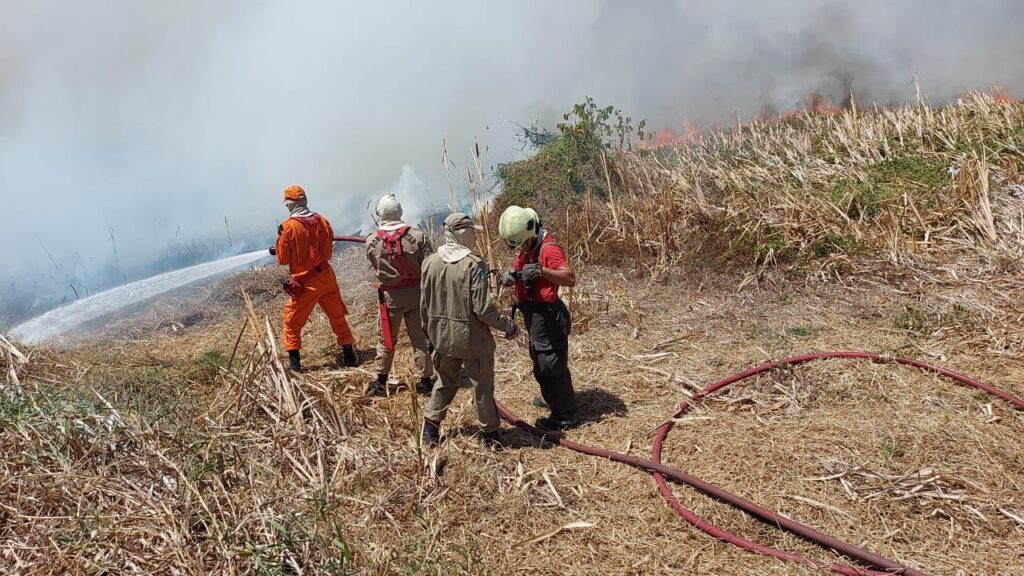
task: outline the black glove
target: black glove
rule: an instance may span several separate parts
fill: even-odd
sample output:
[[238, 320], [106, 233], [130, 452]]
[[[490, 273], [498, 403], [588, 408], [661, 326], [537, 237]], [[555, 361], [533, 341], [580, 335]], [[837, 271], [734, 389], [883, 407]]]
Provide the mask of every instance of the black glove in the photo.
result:
[[279, 224], [277, 230], [278, 235], [280, 236], [283, 232], [283, 224]]
[[529, 282], [541, 277], [542, 273], [542, 266], [538, 263], [534, 263], [530, 264], [526, 264], [521, 271], [521, 276], [524, 281]]
[[504, 334], [505, 339], [511, 340], [516, 338], [519, 333], [519, 329], [514, 320], [510, 322], [510, 329], [506, 332]]
[[501, 277], [501, 284], [506, 287], [510, 287], [514, 285], [516, 281], [518, 274], [515, 270], [510, 269], [503, 273]]
[[276, 255], [276, 247], [270, 247], [269, 250], [270, 255]]

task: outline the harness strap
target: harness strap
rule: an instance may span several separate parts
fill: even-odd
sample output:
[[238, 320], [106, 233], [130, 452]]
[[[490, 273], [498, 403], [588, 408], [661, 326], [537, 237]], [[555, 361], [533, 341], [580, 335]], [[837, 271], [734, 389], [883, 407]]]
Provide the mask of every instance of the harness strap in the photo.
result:
[[311, 216], [305, 217], [291, 217], [303, 224], [307, 231], [309, 237], [308, 244], [308, 250], [310, 262], [322, 262], [323, 260], [317, 251], [316, 247], [320, 244], [320, 240], [326, 235], [322, 225], [322, 218], [317, 212]]
[[[556, 243], [552, 240], [549, 240], [547, 234], [545, 236], [535, 249], [531, 252], [527, 262], [527, 264], [534, 263], [539, 263], [540, 260], [545, 248]], [[529, 283], [524, 283], [527, 293], [527, 297], [528, 301], [533, 302], [535, 299], [535, 291], [539, 288], [538, 283], [534, 282]]]
[[293, 282], [304, 287], [306, 282], [313, 277], [323, 272], [327, 267], [327, 263], [324, 262], [303, 273], [297, 275], [290, 280]]
[[405, 279], [399, 283], [394, 285], [386, 285], [378, 284], [374, 287], [388, 293], [390, 291], [414, 287], [419, 287], [421, 283], [421, 277]]
[[317, 248], [325, 238], [329, 242], [334, 241], [328, 235], [321, 216], [315, 212], [311, 216], [305, 217], [294, 216], [290, 217], [301, 223], [307, 231], [308, 237], [307, 244], [310, 261], [316, 263], [313, 267], [306, 271], [295, 275], [284, 283], [284, 291], [296, 298], [305, 291], [305, 284], [313, 277], [329, 268], [328, 260], [320, 255]]
[[404, 225], [394, 230], [378, 230], [375, 235], [383, 241], [385, 250], [391, 263], [403, 278], [403, 283], [413, 281], [415, 286], [419, 284], [419, 271], [410, 263], [403, 250], [401, 240], [412, 227], [408, 225]]

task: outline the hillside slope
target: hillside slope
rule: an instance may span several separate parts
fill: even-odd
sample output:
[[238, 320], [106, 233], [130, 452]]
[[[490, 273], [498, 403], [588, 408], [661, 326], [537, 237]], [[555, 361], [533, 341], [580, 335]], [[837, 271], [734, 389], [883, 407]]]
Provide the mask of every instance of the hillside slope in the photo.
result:
[[[1024, 243], [1020, 214], [1024, 208], [1024, 148], [1024, 105], [999, 95], [971, 93], [938, 110], [923, 104], [895, 108], [804, 111], [775, 122], [755, 122], [732, 129], [690, 133], [672, 145], [632, 152], [607, 150], [607, 163], [592, 159], [589, 170], [576, 166], [578, 158], [564, 153], [564, 137], [547, 144], [534, 158], [503, 167], [506, 194], [498, 198], [499, 205], [516, 202], [537, 205], [569, 235], [584, 260], [631, 260], [657, 275], [686, 265], [741, 265], [760, 274], [777, 267], [829, 274], [848, 272], [851, 259], [879, 260], [903, 269], [967, 257], [1013, 267], [1021, 254]], [[572, 187], [564, 174], [591, 174]]]
[[[336, 370], [327, 318], [314, 313], [306, 340], [309, 373], [291, 379], [277, 365], [265, 330], [277, 331], [285, 297], [278, 288], [282, 271], [270, 268], [242, 274], [190, 295], [161, 300], [59, 349], [21, 347], [29, 361], [4, 352], [7, 373], [0, 408], [0, 569], [11, 574], [680, 574], [819, 574], [818, 570], [756, 555], [712, 539], [676, 517], [644, 472], [546, 445], [505, 425], [506, 449], [492, 452], [476, 440], [469, 391], [458, 395], [438, 450], [424, 451], [416, 442], [421, 401], [396, 381], [390, 399], [366, 398], [377, 302], [360, 252], [338, 253], [335, 264], [364, 362], [358, 369]], [[610, 159], [620, 184], [604, 202], [585, 190], [572, 209], [548, 219], [577, 260], [581, 284], [566, 296], [573, 310], [572, 367], [585, 423], [567, 434], [576, 441], [648, 457], [655, 427], [698, 388], [770, 358], [815, 350], [858, 349], [920, 357], [1024, 396], [1024, 305], [1017, 296], [1024, 274], [1018, 262], [1021, 207], [1014, 191], [1020, 161], [1021, 107], [977, 95], [942, 111], [918, 108], [804, 117], [788, 124], [763, 124], [682, 147]], [[1024, 414], [987, 395], [892, 364], [834, 361], [774, 371], [708, 399], [678, 423], [666, 446], [665, 462], [821, 530], [931, 574], [1023, 574], [1024, 530]], [[679, 485], [678, 499], [710, 521], [753, 540], [828, 561], [849, 562]], [[529, 421], [544, 414], [530, 403], [537, 394], [524, 341], [500, 342], [497, 361], [497, 398]], [[400, 340], [395, 378], [411, 382], [414, 365], [405, 339]], [[915, 140], [915, 118], [936, 127]], [[593, 525], [549, 534], [575, 521]]]

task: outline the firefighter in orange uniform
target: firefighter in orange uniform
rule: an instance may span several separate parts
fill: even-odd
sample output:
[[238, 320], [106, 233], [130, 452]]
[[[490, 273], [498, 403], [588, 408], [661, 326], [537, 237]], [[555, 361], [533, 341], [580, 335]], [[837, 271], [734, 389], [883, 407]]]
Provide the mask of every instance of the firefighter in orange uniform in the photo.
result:
[[300, 186], [294, 185], [284, 190], [284, 203], [289, 212], [289, 218], [279, 225], [276, 246], [269, 251], [275, 255], [279, 264], [288, 265], [291, 278], [284, 287], [291, 297], [284, 311], [284, 344], [289, 356], [289, 368], [294, 371], [301, 371], [301, 331], [317, 303], [326, 315], [343, 353], [339, 364], [350, 367], [358, 365], [352, 334], [346, 319], [347, 309], [342, 299], [336, 277], [330, 262], [333, 252], [333, 231], [327, 219], [308, 209], [306, 194]]

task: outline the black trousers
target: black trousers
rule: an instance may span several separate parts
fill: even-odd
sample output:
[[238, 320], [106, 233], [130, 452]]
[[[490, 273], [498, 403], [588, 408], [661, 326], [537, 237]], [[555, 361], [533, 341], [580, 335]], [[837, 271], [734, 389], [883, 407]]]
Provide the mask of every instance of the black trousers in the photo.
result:
[[533, 361], [533, 370], [534, 376], [540, 386], [541, 395], [550, 408], [553, 417], [563, 419], [574, 419], [578, 413], [578, 407], [572, 382], [571, 373], [568, 367], [568, 350], [560, 350], [537, 351], [531, 347], [531, 357]]
[[568, 339], [571, 328], [571, 320], [567, 307], [559, 300], [554, 303], [548, 304], [530, 302], [519, 305], [524, 315], [525, 324], [530, 337], [530, 354], [533, 364], [533, 374], [539, 385], [543, 399], [549, 405], [553, 417], [563, 419], [575, 419], [578, 414], [578, 406], [572, 382], [571, 372], [568, 366]]

